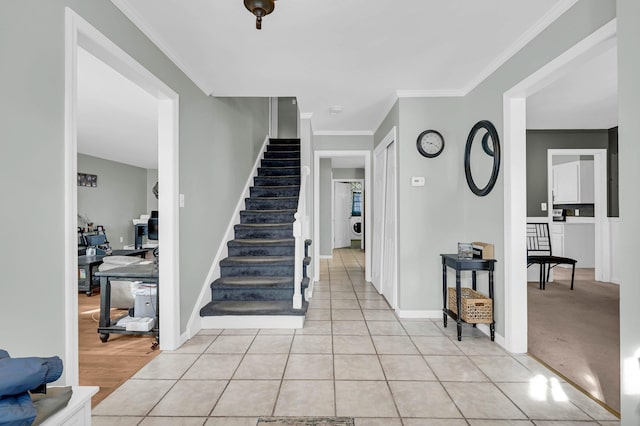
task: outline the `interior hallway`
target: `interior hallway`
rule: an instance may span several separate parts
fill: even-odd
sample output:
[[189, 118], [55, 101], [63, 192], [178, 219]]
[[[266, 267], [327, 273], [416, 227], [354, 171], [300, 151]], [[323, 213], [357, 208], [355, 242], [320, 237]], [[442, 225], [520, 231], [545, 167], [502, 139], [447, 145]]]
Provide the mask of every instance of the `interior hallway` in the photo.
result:
[[258, 416], [355, 416], [357, 425], [558, 425], [575, 421], [582, 425], [620, 425], [617, 418], [527, 355], [510, 355], [476, 329], [465, 325], [461, 343], [455, 339], [455, 327], [442, 328], [442, 319], [400, 320], [363, 275], [364, 253], [357, 249], [338, 249], [331, 260], [322, 260], [321, 280], [316, 285], [304, 329], [203, 330], [177, 351], [164, 351], [93, 410], [93, 425], [256, 425]]

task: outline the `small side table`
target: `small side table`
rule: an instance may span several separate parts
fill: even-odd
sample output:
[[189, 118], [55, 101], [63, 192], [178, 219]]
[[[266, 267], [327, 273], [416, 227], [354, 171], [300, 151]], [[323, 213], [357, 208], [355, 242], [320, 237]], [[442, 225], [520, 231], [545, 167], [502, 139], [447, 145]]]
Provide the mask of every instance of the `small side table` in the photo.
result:
[[[457, 339], [461, 342], [462, 322], [461, 315], [458, 315], [451, 310], [447, 308], [447, 266], [456, 270], [456, 296], [457, 312], [461, 314], [461, 285], [460, 281], [461, 275], [461, 271], [472, 271], [472, 288], [476, 291], [476, 271], [487, 270], [489, 275], [489, 298], [493, 300], [493, 291], [494, 279], [493, 275], [496, 259], [468, 259], [458, 258], [458, 254], [441, 254], [443, 269], [443, 317], [444, 327], [446, 327], [448, 316], [457, 322]], [[495, 341], [495, 330], [494, 305], [492, 302], [492, 321], [490, 324], [490, 333], [491, 341]]]

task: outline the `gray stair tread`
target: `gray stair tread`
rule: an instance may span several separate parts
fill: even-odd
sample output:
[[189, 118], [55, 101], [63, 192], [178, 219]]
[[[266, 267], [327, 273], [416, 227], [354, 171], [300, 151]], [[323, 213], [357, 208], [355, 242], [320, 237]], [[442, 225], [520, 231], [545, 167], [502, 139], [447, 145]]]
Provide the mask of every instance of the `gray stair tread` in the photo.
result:
[[231, 256], [221, 260], [220, 264], [231, 265], [235, 264], [240, 265], [253, 265], [286, 264], [293, 264], [295, 257], [293, 256]]
[[298, 310], [292, 308], [292, 300], [285, 301], [221, 301], [211, 302], [201, 309], [201, 316], [243, 315], [298, 315], [303, 316], [306, 312], [308, 304], [303, 301], [303, 308]]
[[247, 209], [240, 212], [244, 212], [252, 214], [265, 213], [294, 213], [298, 210], [294, 209]]
[[[272, 201], [277, 201], [281, 200], [285, 201], [296, 200], [298, 199], [298, 196], [281, 196], [283, 197], [274, 196], [268, 197], [270, 196], [258, 196], [254, 197], [246, 198], [246, 200]], [[295, 186], [285, 186], [285, 188], [290, 188]], [[268, 187], [264, 186], [261, 188], [271, 188], [273, 187]]]
[[249, 223], [241, 224], [236, 224], [235, 226], [243, 227], [262, 228], [276, 228], [280, 227], [289, 229], [292, 225], [293, 224], [289, 222], [287, 223], [257, 223], [253, 224]]
[[214, 281], [214, 286], [237, 286], [246, 287], [275, 286], [284, 286], [293, 288], [293, 277], [265, 277], [243, 276], [232, 276], [230, 277], [222, 277]]
[[295, 244], [295, 241], [292, 237], [287, 239], [236, 239], [229, 241], [228, 245], [234, 245], [232, 246], [241, 245], [259, 245], [282, 246], [289, 246]]

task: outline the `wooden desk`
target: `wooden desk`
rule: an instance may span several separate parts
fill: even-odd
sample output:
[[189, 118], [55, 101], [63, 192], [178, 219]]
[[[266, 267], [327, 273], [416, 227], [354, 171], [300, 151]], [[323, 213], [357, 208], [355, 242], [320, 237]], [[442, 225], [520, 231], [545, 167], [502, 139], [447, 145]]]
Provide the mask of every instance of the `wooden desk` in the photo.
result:
[[[464, 322], [459, 315], [447, 308], [447, 267], [453, 268], [456, 272], [456, 296], [457, 312], [461, 314], [461, 285], [460, 280], [462, 271], [472, 271], [472, 288], [476, 291], [476, 271], [487, 270], [489, 277], [489, 298], [493, 300], [493, 291], [494, 279], [493, 275], [496, 259], [460, 259], [457, 254], [441, 254], [442, 259], [443, 283], [443, 317], [444, 327], [447, 327], [447, 318], [450, 317], [456, 321], [457, 327], [457, 340], [461, 341], [462, 322]], [[492, 302], [492, 321], [490, 324], [490, 333], [491, 341], [495, 341], [495, 332], [494, 305]]]
[[[155, 336], [156, 341], [152, 346], [153, 350], [158, 346], [159, 336], [159, 275], [157, 266], [152, 260], [150, 263], [131, 265], [99, 272], [94, 275], [100, 277], [101, 292], [100, 297], [100, 317], [98, 331], [102, 342], [107, 342], [111, 333], [124, 334], [151, 335]], [[125, 315], [113, 321], [110, 319], [111, 299], [111, 279], [131, 281], [140, 281], [144, 283], [150, 283], [158, 285], [157, 289], [156, 310], [155, 324], [153, 329], [148, 331], [127, 331], [125, 327], [120, 327], [116, 325], [117, 321]]]
[[[78, 257], [78, 269], [84, 271], [84, 279], [78, 277], [78, 291], [84, 291], [88, 296], [92, 296], [94, 287], [93, 282], [93, 269], [101, 264], [106, 255], [99, 255], [89, 256], [83, 255]], [[113, 250], [111, 255], [118, 256], [137, 256], [144, 258], [146, 254], [147, 250]]]

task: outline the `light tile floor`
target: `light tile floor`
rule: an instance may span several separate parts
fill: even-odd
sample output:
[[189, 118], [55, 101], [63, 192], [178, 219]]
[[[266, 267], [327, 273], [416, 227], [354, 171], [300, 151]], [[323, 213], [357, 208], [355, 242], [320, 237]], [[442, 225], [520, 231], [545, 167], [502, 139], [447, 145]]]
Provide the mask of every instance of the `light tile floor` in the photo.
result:
[[462, 342], [457, 342], [455, 325], [443, 328], [441, 319], [406, 320], [398, 318], [370, 283], [365, 282], [363, 273], [364, 255], [360, 250], [335, 250], [333, 260], [322, 260], [321, 280], [315, 286], [304, 329], [204, 330], [176, 351], [164, 351], [94, 409], [92, 419], [94, 425], [248, 425], [255, 426], [259, 416], [347, 416], [356, 418], [357, 425], [545, 425], [620, 425], [620, 420], [527, 355], [510, 355], [477, 329], [465, 325]]

